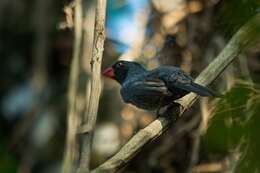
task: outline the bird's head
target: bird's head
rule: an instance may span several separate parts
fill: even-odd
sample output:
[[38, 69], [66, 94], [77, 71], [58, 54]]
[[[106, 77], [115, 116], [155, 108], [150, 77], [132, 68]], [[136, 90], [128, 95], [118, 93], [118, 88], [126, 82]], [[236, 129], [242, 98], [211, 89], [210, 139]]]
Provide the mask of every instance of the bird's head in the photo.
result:
[[139, 73], [142, 72], [146, 71], [144, 67], [141, 65], [135, 62], [126, 61], [122, 60], [115, 62], [111, 67], [110, 67], [104, 70], [103, 73], [104, 76], [111, 78], [117, 81], [121, 84], [125, 81], [128, 76], [131, 76]]

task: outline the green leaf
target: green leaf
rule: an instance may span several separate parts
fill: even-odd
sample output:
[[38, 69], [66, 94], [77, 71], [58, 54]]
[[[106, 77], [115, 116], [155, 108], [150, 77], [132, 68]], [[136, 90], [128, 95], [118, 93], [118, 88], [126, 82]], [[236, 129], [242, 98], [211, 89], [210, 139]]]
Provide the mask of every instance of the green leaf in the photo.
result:
[[211, 123], [207, 132], [203, 138], [203, 145], [205, 145], [207, 152], [211, 154], [221, 153], [225, 154], [238, 148], [240, 148], [240, 152], [242, 152], [242, 156], [237, 168], [237, 172], [255, 172], [256, 170], [260, 170], [260, 166], [259, 162], [260, 158], [260, 113], [260, 91], [258, 87], [244, 82], [238, 82], [232, 89], [225, 94], [224, 98], [219, 101], [216, 105]]

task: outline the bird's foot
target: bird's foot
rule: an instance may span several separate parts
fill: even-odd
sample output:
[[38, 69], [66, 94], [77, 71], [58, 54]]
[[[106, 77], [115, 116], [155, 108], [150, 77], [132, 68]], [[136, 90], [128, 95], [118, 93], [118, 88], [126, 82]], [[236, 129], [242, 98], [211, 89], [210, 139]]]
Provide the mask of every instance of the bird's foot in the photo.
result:
[[180, 104], [175, 102], [173, 102], [169, 104], [161, 107], [157, 110], [157, 118], [161, 116], [164, 116], [172, 118], [175, 120], [177, 120], [180, 110]]

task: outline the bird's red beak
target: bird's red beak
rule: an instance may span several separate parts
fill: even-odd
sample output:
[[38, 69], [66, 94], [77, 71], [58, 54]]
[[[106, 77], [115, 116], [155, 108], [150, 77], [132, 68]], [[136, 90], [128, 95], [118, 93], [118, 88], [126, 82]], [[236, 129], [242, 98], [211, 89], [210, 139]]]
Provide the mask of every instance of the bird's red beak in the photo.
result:
[[110, 78], [115, 79], [115, 76], [114, 71], [112, 67], [110, 67], [108, 68], [103, 71], [103, 75]]

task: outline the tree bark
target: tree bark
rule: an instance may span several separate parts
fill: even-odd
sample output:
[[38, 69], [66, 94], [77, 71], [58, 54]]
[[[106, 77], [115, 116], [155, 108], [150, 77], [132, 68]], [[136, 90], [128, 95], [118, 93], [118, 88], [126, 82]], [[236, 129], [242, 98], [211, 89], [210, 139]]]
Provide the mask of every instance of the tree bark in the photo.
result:
[[[77, 172], [81, 173], [85, 172], [89, 172], [89, 166], [91, 155], [92, 142], [93, 130], [95, 126], [96, 122], [97, 115], [100, 95], [101, 93], [101, 65], [103, 52], [104, 48], [105, 34], [105, 27], [106, 5], [106, 0], [97, 0], [96, 5], [96, 9], [97, 10], [93, 11], [93, 5], [88, 6], [84, 5], [85, 6], [85, 10], [89, 10], [91, 12], [85, 18], [84, 23], [91, 21], [91, 17], [95, 17], [94, 40], [93, 46], [89, 47], [90, 44], [88, 40], [85, 40], [83, 45], [86, 49], [91, 50], [92, 48], [92, 55], [91, 59], [86, 61], [90, 63], [90, 78], [87, 82], [86, 103], [86, 110], [85, 114], [83, 118], [83, 126], [79, 129], [79, 133], [81, 133], [83, 142], [82, 141], [82, 145], [81, 158], [79, 168]], [[91, 42], [92, 37], [91, 36], [92, 32], [90, 32], [85, 39], [90, 39]], [[86, 50], [82, 52], [86, 52]]]

